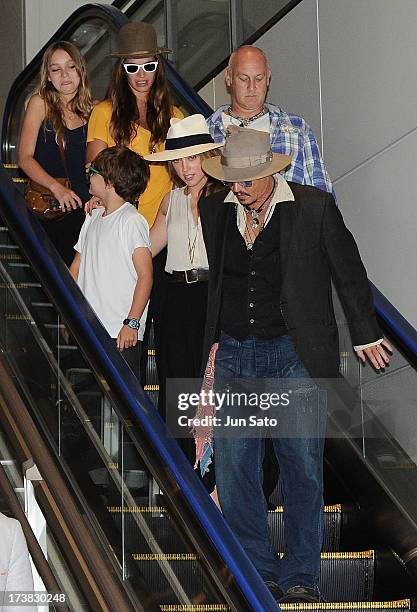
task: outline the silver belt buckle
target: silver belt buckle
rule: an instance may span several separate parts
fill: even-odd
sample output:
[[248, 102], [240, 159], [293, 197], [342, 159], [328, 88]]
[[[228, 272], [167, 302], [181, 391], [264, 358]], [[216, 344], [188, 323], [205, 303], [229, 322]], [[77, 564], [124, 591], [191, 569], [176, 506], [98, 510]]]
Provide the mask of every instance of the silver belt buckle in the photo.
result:
[[196, 269], [185, 270], [185, 276], [186, 282], [187, 284], [191, 284], [197, 282], [198, 282], [198, 270]]

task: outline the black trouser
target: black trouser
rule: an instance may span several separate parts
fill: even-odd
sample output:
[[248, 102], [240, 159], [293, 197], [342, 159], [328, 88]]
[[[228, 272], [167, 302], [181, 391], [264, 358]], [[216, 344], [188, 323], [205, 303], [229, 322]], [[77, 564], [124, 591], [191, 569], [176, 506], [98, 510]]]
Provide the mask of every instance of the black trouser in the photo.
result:
[[[142, 347], [142, 342], [138, 341], [136, 345], [128, 348], [123, 349], [120, 353], [128, 364], [131, 369], [140, 382], [140, 367]], [[113, 339], [116, 344], [118, 339]]]
[[272, 508], [272, 504], [269, 500], [277, 485], [279, 476], [279, 465], [275, 453], [272, 439], [268, 437], [265, 441], [264, 457], [262, 465], [263, 469], [263, 490], [266, 501]]
[[[200, 377], [202, 366], [202, 356], [207, 300], [208, 282], [187, 283], [170, 280], [168, 284], [165, 304], [161, 320], [161, 360], [164, 373], [164, 378], [160, 380], [160, 408], [164, 420], [169, 409], [170, 411], [169, 400], [166, 396], [166, 378], [196, 378]], [[187, 439], [177, 440], [192, 463], [195, 458], [195, 448], [193, 439]]]
[[[141, 360], [141, 379], [144, 385], [148, 382], [146, 375], [148, 360], [148, 354], [150, 330], [152, 324], [154, 333], [153, 346], [155, 350], [155, 360], [158, 378], [158, 382], [164, 379], [164, 367], [161, 361], [161, 319], [165, 302], [166, 296], [168, 276], [165, 269], [167, 250], [166, 248], [153, 259], [153, 285], [148, 308], [148, 313], [145, 332], [143, 342]], [[161, 402], [159, 398], [158, 404], [161, 412]]]

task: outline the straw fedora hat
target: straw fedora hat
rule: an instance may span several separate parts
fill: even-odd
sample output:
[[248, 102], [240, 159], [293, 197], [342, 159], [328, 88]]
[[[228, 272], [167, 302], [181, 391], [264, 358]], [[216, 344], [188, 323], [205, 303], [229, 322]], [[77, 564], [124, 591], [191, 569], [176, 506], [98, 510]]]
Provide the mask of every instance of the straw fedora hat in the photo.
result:
[[291, 156], [282, 154], [272, 153], [269, 133], [231, 125], [228, 129], [226, 139], [220, 156], [203, 160], [202, 167], [205, 173], [221, 181], [236, 182], [260, 179], [274, 174], [291, 164]]
[[164, 151], [144, 156], [144, 159], [148, 161], [159, 162], [174, 160], [198, 154], [222, 147], [222, 144], [215, 144], [213, 139], [209, 132], [207, 124], [202, 114], [195, 114], [181, 119], [175, 118], [171, 118], [170, 123], [170, 127], [167, 133]]
[[154, 28], [150, 23], [140, 22], [130, 22], [119, 29], [118, 36], [118, 51], [110, 54], [111, 57], [125, 58], [123, 57], [136, 58], [154, 56], [161, 53], [172, 53], [170, 49], [158, 47], [156, 32]]

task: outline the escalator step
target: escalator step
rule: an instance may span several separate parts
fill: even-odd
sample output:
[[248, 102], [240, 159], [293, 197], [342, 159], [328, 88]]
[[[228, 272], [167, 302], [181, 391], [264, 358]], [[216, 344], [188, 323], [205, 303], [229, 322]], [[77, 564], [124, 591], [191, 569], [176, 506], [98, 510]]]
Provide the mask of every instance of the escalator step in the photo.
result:
[[159, 391], [159, 385], [155, 384], [156, 385], [148, 384], [144, 386], [144, 390], [147, 391]]
[[[22, 261], [22, 256], [18, 253], [13, 253], [7, 252], [1, 253], [0, 251], [0, 260], [5, 261]], [[26, 267], [30, 267], [28, 263]]]
[[[281, 604], [281, 609], [286, 611], [309, 610], [317, 612], [328, 612], [346, 610], [353, 612], [361, 612], [367, 610], [372, 610], [375, 612], [383, 612], [387, 611], [394, 612], [402, 612], [411, 610], [411, 603], [409, 599], [381, 602], [338, 602], [314, 604]], [[226, 612], [231, 609], [225, 604], [161, 604], [160, 608], [162, 612]]]
[[[161, 506], [149, 507], [125, 508], [125, 532], [130, 544], [131, 558], [140, 563], [141, 571], [146, 571], [150, 580], [156, 586], [160, 580], [164, 583], [164, 578], [158, 564], [162, 563], [175, 564], [175, 570], [188, 585], [197, 580], [199, 571], [192, 561], [198, 559], [181, 540], [173, 535], [171, 520], [168, 515]], [[375, 554], [373, 550], [359, 552], [324, 552], [321, 556], [321, 575], [320, 588], [326, 601], [371, 601], [373, 596], [374, 578]], [[158, 544], [159, 549], [163, 553], [153, 554], [143, 536], [138, 533], [134, 517], [137, 513], [141, 514], [145, 519]], [[327, 516], [333, 518], [341, 515], [340, 508], [328, 508]], [[120, 512], [121, 508], [115, 507], [109, 507], [109, 512], [113, 514]], [[277, 512], [276, 516], [282, 516], [282, 512]], [[161, 583], [160, 587], [166, 586]]]
[[383, 612], [387, 611], [394, 612], [399, 611], [397, 612], [411, 611], [411, 602], [408, 598], [403, 600], [377, 602], [359, 601], [337, 602], [332, 602], [313, 604], [280, 604], [281, 610], [286, 611], [309, 610], [317, 612], [329, 612], [347, 610], [351, 612], [361, 612], [367, 610], [372, 610], [375, 612]]
[[374, 568], [375, 554], [373, 550], [360, 552], [332, 552], [322, 553], [321, 558], [321, 568], [320, 589], [326, 601], [371, 601], [373, 596], [374, 578]]
[[162, 604], [159, 606], [162, 612], [227, 612], [231, 610], [229, 606], [225, 604]]
[[[373, 567], [374, 555], [372, 551], [361, 553], [322, 553], [320, 589], [327, 604], [310, 607], [289, 607], [284, 609], [293, 610], [303, 609], [320, 610], [326, 610], [340, 609], [356, 610], [375, 609], [379, 610], [392, 609], [409, 609], [406, 604], [375, 605], [371, 600], [373, 588]], [[169, 588], [160, 565], [162, 564], [173, 572], [187, 591], [197, 592], [199, 584], [203, 587], [201, 570], [197, 562], [198, 556], [193, 553], [160, 553], [142, 552], [132, 554], [132, 559], [140, 564], [140, 570], [154, 590], [168, 594]], [[352, 602], [363, 602], [359, 605]], [[334, 606], [331, 602], [337, 602]]]
[[[339, 550], [340, 546], [341, 529], [342, 521], [342, 506], [338, 504], [324, 507], [324, 526], [323, 551], [334, 551]], [[278, 506], [275, 510], [269, 511], [268, 518], [272, 542], [274, 550], [284, 550], [285, 546], [284, 541], [284, 517], [283, 506]]]

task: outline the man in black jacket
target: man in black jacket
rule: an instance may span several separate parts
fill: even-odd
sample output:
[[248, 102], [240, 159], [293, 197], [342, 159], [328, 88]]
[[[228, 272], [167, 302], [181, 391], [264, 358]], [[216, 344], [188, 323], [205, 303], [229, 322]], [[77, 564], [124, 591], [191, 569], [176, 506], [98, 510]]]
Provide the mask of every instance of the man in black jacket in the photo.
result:
[[209, 291], [203, 364], [214, 341], [220, 340], [215, 365], [216, 386], [228, 379], [274, 379], [278, 390], [279, 380], [294, 381], [293, 397], [298, 399], [280, 413], [280, 432], [270, 431], [279, 463], [284, 497], [285, 555], [280, 561], [272, 550], [268, 530], [266, 505], [262, 492], [262, 436], [245, 438], [215, 433], [216, 479], [218, 494], [224, 516], [275, 597], [285, 603], [320, 601], [318, 587], [322, 538], [323, 482], [323, 453], [327, 409], [319, 393], [313, 401], [311, 391], [317, 389], [314, 379], [329, 379], [339, 377], [338, 333], [331, 298], [331, 279], [335, 285], [344, 308], [357, 355], [364, 363], [367, 357], [376, 369], [382, 368], [390, 361], [385, 349], [392, 350], [378, 328], [368, 281], [354, 239], [345, 226], [331, 194], [311, 187], [288, 182], [278, 173], [290, 163], [290, 156], [272, 154], [268, 134], [232, 126], [220, 156], [204, 160], [203, 167], [206, 173], [226, 183], [228, 188], [200, 201], [201, 219], [209, 263]]

